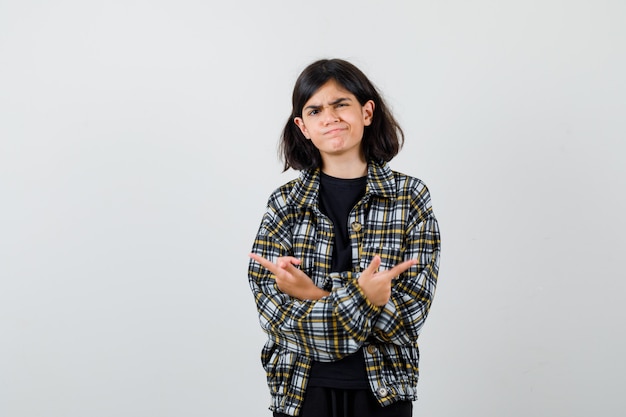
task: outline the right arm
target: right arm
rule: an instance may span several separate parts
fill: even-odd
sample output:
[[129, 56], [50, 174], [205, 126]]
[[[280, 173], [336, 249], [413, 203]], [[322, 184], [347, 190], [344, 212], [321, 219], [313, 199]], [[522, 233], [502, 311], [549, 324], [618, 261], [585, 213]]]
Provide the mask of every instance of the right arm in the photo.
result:
[[[271, 339], [285, 349], [322, 361], [334, 361], [354, 352], [359, 348], [370, 334], [374, 320], [380, 309], [366, 298], [356, 279], [349, 279], [344, 287], [335, 289], [320, 299], [300, 300], [280, 290], [274, 273], [253, 258], [249, 263], [248, 278], [255, 299], [261, 326]], [[277, 199], [271, 200], [254, 242], [252, 253], [276, 265], [279, 258], [293, 256], [291, 248], [292, 241], [290, 221], [292, 215], [282, 206], [275, 204]]]

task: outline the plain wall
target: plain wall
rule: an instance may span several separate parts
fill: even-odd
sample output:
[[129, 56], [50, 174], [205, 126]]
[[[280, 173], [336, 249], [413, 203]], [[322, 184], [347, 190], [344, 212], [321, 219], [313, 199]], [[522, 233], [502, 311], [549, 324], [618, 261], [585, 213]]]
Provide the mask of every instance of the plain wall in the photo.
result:
[[427, 182], [442, 230], [442, 261], [437, 295], [421, 338], [421, 378], [414, 416], [552, 417], [624, 416], [626, 408], [623, 392], [626, 367], [624, 285], [626, 156], [626, 3], [620, 0], [440, 1], [249, 1], [213, 2], [194, 0], [158, 1], [0, 0], [0, 417], [268, 416], [269, 395], [259, 357], [264, 339], [247, 281], [247, 255], [271, 191], [298, 173], [282, 172], [276, 153], [277, 139], [290, 111], [290, 93], [298, 73], [315, 58], [340, 57], [354, 62], [379, 86], [406, 132], [406, 146], [390, 166]]

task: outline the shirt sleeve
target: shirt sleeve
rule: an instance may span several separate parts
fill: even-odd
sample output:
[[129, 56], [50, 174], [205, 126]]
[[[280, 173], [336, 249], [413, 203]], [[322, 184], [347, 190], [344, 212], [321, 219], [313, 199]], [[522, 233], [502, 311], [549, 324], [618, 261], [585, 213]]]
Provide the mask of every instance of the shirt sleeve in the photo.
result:
[[[248, 273], [249, 283], [254, 296], [262, 328], [275, 343], [290, 351], [308, 356], [315, 360], [324, 361], [334, 361], [357, 351], [372, 331], [373, 321], [381, 309], [367, 300], [356, 281], [357, 277], [349, 274], [345, 276], [346, 285], [334, 288], [329, 295], [319, 300], [298, 300], [278, 290], [274, 275], [255, 261], [250, 261]], [[255, 239], [252, 251], [274, 263], [278, 257], [292, 255], [289, 221], [289, 214], [283, 213], [280, 207], [274, 207], [270, 204]]]
[[405, 259], [417, 259], [418, 263], [394, 280], [390, 300], [383, 308], [380, 314], [375, 321], [373, 333], [377, 340], [398, 345], [405, 345], [415, 343], [427, 317], [435, 292], [438, 274], [440, 253], [440, 233], [438, 223], [433, 213], [427, 188], [423, 186], [416, 193], [413, 206], [414, 218], [413, 225], [406, 230], [406, 244]]

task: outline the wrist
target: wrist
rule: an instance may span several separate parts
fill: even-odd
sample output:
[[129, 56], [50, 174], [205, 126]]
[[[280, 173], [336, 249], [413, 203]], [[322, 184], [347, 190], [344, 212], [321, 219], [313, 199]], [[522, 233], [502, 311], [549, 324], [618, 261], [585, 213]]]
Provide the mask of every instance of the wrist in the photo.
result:
[[331, 293], [316, 286], [313, 286], [308, 293], [307, 297], [305, 298], [312, 300], [318, 300], [329, 295]]

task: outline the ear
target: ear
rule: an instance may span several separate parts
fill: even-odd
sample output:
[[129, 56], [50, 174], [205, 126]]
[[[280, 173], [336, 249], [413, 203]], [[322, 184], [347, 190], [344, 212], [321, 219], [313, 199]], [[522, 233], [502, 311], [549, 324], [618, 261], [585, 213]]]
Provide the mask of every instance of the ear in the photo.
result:
[[299, 128], [305, 137], [306, 139], [310, 139], [310, 136], [303, 120], [301, 117], [295, 117], [294, 120], [294, 122]]
[[364, 125], [367, 126], [371, 125], [373, 119], [373, 115], [375, 107], [375, 104], [373, 100], [368, 100], [362, 107]]

